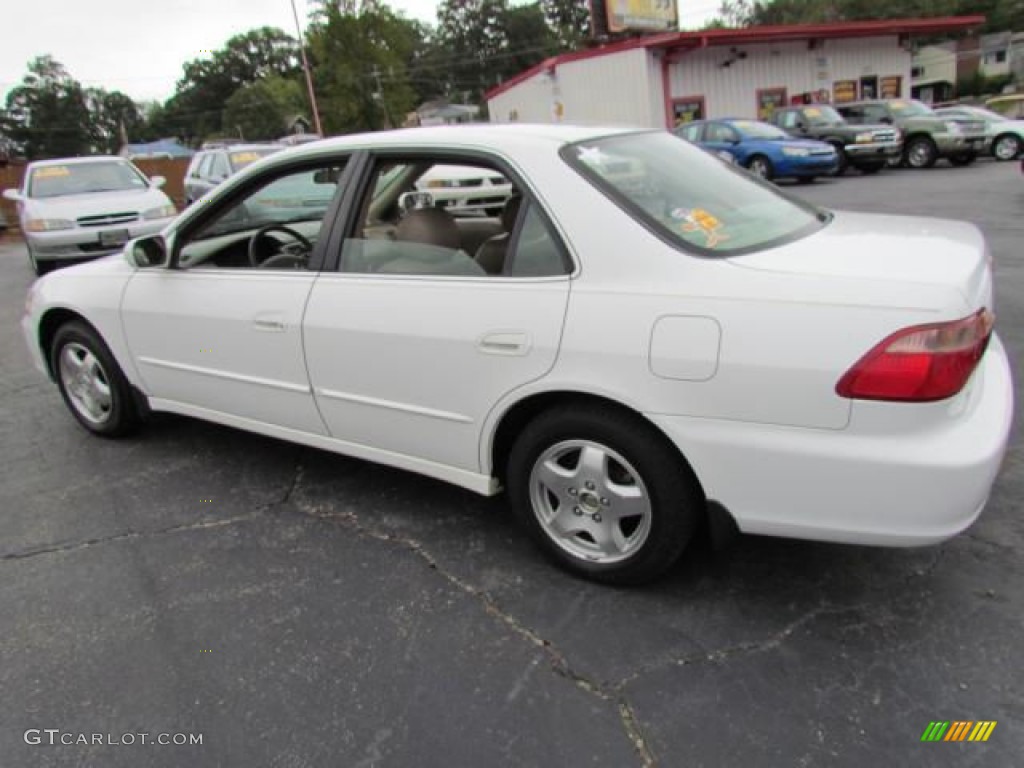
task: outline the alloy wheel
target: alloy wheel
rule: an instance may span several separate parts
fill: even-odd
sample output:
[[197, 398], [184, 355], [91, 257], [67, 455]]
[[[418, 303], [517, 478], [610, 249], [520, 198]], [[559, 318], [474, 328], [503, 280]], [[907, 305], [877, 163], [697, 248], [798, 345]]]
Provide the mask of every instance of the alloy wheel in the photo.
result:
[[113, 407], [113, 400], [109, 379], [100, 362], [90, 349], [77, 342], [68, 342], [61, 351], [59, 359], [59, 373], [69, 401], [77, 413], [90, 424], [101, 426], [110, 419]]
[[637, 470], [622, 456], [605, 445], [589, 440], [568, 440], [555, 444], [540, 454], [535, 462], [530, 477], [530, 499], [534, 513], [544, 533], [559, 547], [573, 557], [601, 564], [611, 564], [627, 559], [643, 546], [651, 531], [652, 509], [650, 496]]

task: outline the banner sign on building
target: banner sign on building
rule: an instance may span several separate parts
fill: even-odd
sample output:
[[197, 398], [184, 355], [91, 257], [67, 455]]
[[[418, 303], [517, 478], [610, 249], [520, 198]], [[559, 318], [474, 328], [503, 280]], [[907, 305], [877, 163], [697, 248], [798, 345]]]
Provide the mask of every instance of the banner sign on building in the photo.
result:
[[678, 13], [676, 0], [605, 0], [608, 30], [613, 33], [627, 31], [676, 31], [678, 27]]

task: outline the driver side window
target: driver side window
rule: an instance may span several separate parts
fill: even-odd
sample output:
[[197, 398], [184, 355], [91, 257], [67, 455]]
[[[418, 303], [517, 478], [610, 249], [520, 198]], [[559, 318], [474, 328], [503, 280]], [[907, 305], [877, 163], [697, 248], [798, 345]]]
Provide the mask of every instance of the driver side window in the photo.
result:
[[321, 232], [325, 216], [335, 196], [344, 167], [344, 160], [336, 161], [265, 177], [258, 186], [249, 189], [239, 198], [223, 207], [216, 198], [211, 201], [214, 211], [209, 219], [187, 235], [179, 245], [179, 266], [185, 268], [253, 269], [305, 269]]

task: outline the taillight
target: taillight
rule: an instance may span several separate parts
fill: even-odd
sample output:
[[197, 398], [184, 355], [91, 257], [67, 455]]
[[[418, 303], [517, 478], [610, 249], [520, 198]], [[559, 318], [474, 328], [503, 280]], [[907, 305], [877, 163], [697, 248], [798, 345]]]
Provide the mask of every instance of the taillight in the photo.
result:
[[838, 382], [835, 392], [844, 398], [920, 402], [936, 401], [953, 396], [962, 389], [983, 355], [992, 331], [994, 316], [986, 308], [969, 317], [949, 322], [908, 327], [889, 336], [864, 355]]

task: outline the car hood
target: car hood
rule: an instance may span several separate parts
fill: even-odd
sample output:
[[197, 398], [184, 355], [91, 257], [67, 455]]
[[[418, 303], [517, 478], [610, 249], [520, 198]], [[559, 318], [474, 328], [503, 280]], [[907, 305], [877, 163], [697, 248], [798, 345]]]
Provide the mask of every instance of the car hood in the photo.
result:
[[159, 189], [150, 187], [143, 189], [92, 193], [61, 196], [49, 198], [31, 198], [25, 201], [25, 213], [40, 218], [62, 218], [74, 220], [81, 217], [117, 213], [130, 212], [141, 213], [152, 208], [170, 205], [170, 199]]
[[780, 247], [730, 259], [736, 266], [789, 273], [889, 283], [926, 284], [955, 289], [972, 308], [990, 302], [990, 286], [987, 249], [981, 232], [971, 223], [920, 217], [910, 217], [837, 211], [831, 222], [813, 235]]

